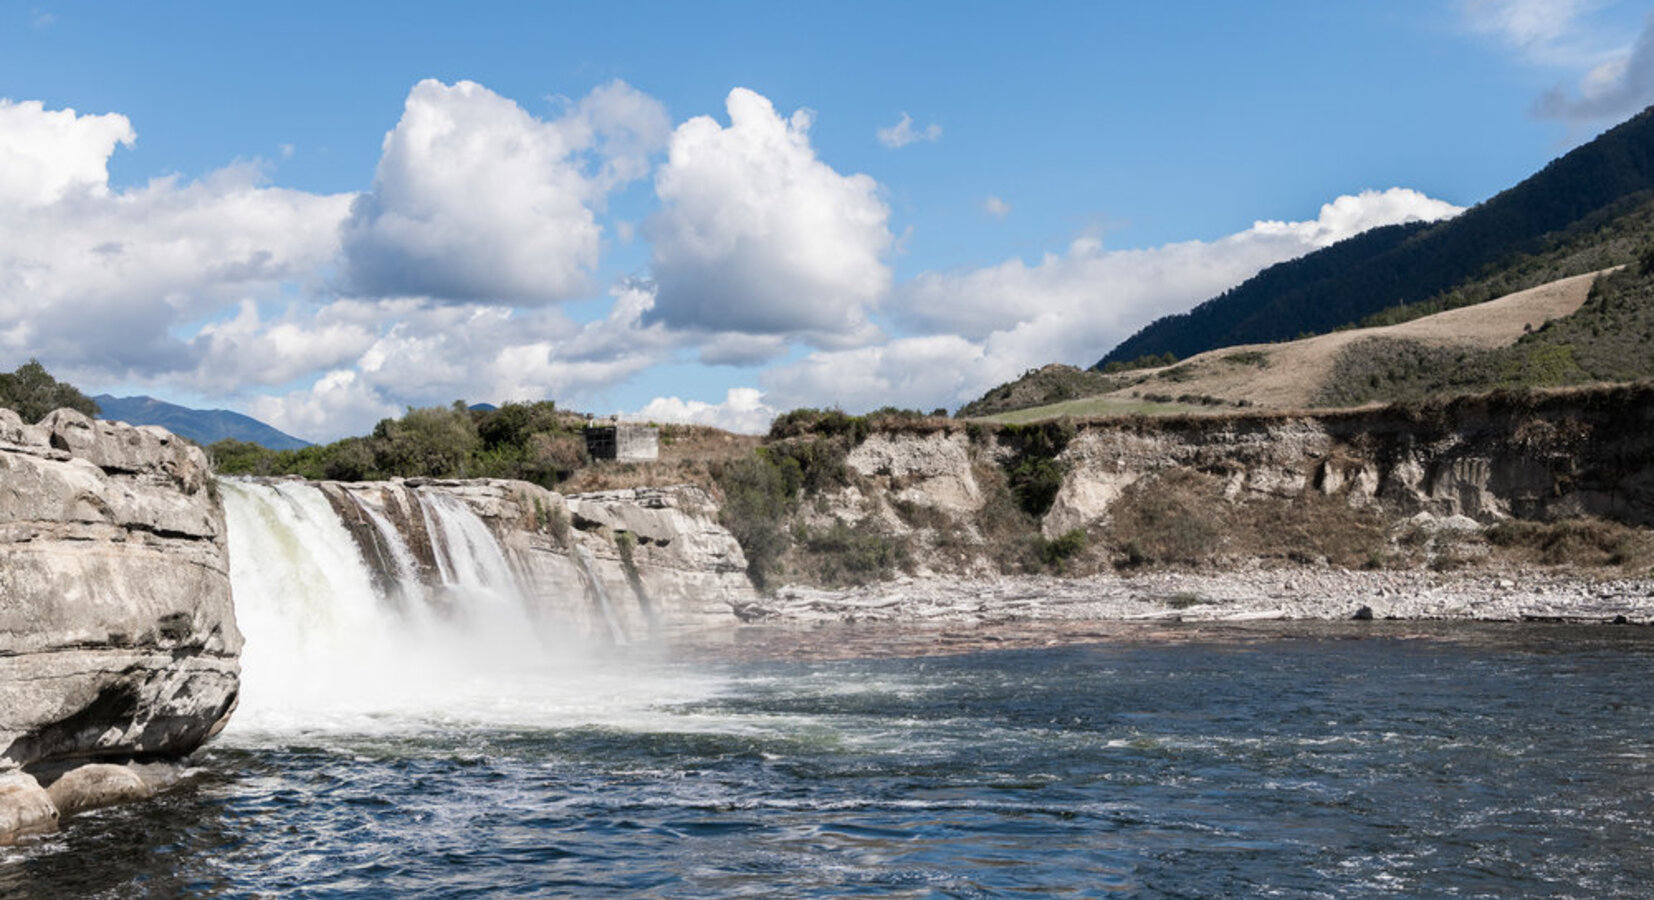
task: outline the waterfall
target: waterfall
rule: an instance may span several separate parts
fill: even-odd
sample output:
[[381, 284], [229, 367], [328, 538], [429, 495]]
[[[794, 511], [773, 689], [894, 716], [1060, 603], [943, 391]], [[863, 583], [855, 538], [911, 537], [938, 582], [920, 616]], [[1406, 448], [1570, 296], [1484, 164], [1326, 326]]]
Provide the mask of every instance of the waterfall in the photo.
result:
[[296, 726], [364, 728], [386, 719], [404, 721], [526, 700], [513, 690], [525, 673], [574, 665], [580, 648], [530, 613], [505, 555], [490, 530], [462, 500], [440, 493], [409, 493], [423, 517], [439, 584], [421, 586], [415, 550], [373, 500], [346, 491], [342, 500], [365, 515], [380, 579], [334, 506], [319, 488], [303, 482], [242, 482], [223, 480], [232, 588], [244, 637], [242, 698], [235, 727], [286, 730]]
[[590, 556], [584, 547], [575, 544], [573, 556], [581, 572], [585, 578], [601, 612], [611, 641], [619, 642], [622, 638], [623, 631], [616, 618], [605, 586], [591, 564]]
[[232, 583], [238, 623], [246, 639], [242, 657], [243, 678], [241, 708], [254, 716], [266, 713], [278, 716], [296, 706], [326, 707], [341, 680], [373, 675], [395, 665], [393, 633], [401, 626], [382, 605], [355, 542], [319, 489], [300, 483], [244, 483], [222, 480]]
[[515, 578], [497, 541], [484, 523], [460, 500], [449, 495], [434, 494], [421, 503], [428, 529], [436, 543], [437, 557], [445, 586], [500, 597], [508, 594], [514, 589]]
[[393, 602], [400, 609], [414, 615], [419, 615], [431, 601], [421, 574], [421, 567], [407, 541], [379, 506], [354, 493], [333, 486], [323, 492], [354, 538], [369, 568], [375, 588], [382, 599]]

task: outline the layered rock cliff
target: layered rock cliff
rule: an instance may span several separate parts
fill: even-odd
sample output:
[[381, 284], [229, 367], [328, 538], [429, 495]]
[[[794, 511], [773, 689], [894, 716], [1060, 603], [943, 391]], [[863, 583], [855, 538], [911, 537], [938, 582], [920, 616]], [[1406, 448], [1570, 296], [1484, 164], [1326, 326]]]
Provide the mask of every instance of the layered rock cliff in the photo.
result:
[[831, 552], [846, 544], [820, 538], [835, 529], [857, 529], [863, 550], [879, 539], [893, 545], [906, 573], [981, 576], [1040, 567], [1085, 543], [1084, 552], [1061, 560], [1064, 572], [1100, 572], [1113, 566], [1229, 564], [1252, 558], [1361, 567], [1435, 563], [1436, 553], [1415, 552], [1409, 534], [1448, 521], [1461, 534], [1506, 521], [1551, 522], [1584, 517], [1635, 527], [1654, 525], [1654, 387], [1635, 386], [1532, 394], [1494, 394], [1437, 404], [1328, 413], [1119, 419], [1000, 427], [935, 420], [874, 432], [843, 451], [845, 480], [797, 503], [788, 529], [797, 536], [778, 581], [810, 581], [811, 572], [834, 571], [806, 558], [815, 546]]
[[188, 754], [225, 725], [237, 699], [240, 638], [233, 616], [224, 539], [224, 522], [204, 453], [161, 429], [92, 420], [71, 410], [58, 410], [36, 425], [23, 424], [11, 411], [0, 410], [0, 782], [0, 793], [15, 799], [0, 822], [0, 834], [56, 816], [53, 804], [40, 802], [34, 775], [46, 782], [76, 764], [176, 758]]
[[1629, 387], [1539, 394], [1494, 394], [1423, 407], [1374, 409], [1314, 416], [1265, 416], [1135, 421], [1080, 430], [1058, 458], [1068, 473], [1043, 526], [1047, 534], [1106, 521], [1113, 501], [1138, 481], [1182, 469], [1218, 479], [1230, 504], [1250, 498], [1295, 498], [1309, 493], [1339, 498], [1351, 507], [1376, 506], [1389, 518], [1467, 516], [1485, 524], [1509, 518], [1545, 520], [1591, 515], [1635, 525], [1654, 525], [1654, 388]]

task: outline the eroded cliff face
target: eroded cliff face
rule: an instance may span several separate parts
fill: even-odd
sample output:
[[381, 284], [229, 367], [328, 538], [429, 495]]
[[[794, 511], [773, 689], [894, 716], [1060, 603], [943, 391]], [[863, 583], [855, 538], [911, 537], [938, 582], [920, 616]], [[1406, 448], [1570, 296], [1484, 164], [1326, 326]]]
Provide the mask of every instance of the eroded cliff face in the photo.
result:
[[1654, 525], [1654, 392], [1637, 387], [1533, 397], [1494, 395], [1409, 412], [1385, 409], [1307, 417], [1255, 417], [1158, 423], [1151, 420], [1081, 429], [1058, 459], [1067, 467], [1062, 486], [1042, 525], [1047, 535], [1106, 522], [1112, 505], [1130, 485], [1182, 469], [1221, 480], [1227, 502], [1269, 497], [1289, 499], [1311, 493], [1340, 499], [1352, 507], [1374, 506], [1393, 519], [1425, 513], [1438, 517], [1466, 516], [1485, 524], [1508, 518], [1550, 520], [1575, 516], [1597, 516], [1636, 525]]
[[83, 762], [178, 757], [189, 753], [223, 727], [236, 703], [241, 643], [231, 604], [222, 509], [214, 495], [207, 460], [199, 449], [158, 428], [92, 420], [71, 410], [58, 410], [36, 425], [25, 425], [10, 410], [0, 410], [0, 776], [10, 772], [13, 786], [29, 779], [15, 770], [55, 771]]
[[[912, 574], [986, 575], [1005, 570], [1007, 532], [991, 533], [995, 519], [1005, 520], [1006, 492], [1015, 489], [1013, 472], [1028, 463], [1029, 447], [1043, 445], [1058, 480], [1048, 510], [1036, 518], [1041, 538], [1051, 542], [1078, 529], [1089, 533], [1094, 568], [1135, 554], [1132, 544], [1143, 528], [1178, 517], [1195, 523], [1186, 534], [1164, 534], [1173, 547], [1147, 561], [1200, 561], [1276, 555], [1299, 562], [1323, 558], [1349, 565], [1391, 554], [1397, 529], [1416, 520], [1452, 522], [1471, 528], [1507, 519], [1554, 520], [1586, 515], [1641, 526], [1654, 525], [1654, 388], [1626, 387], [1527, 395], [1493, 395], [1416, 408], [1359, 410], [1319, 415], [1239, 415], [1169, 419], [1141, 418], [1050, 426], [1043, 442], [1030, 442], [1030, 428], [952, 427], [874, 433], [846, 454], [849, 484], [800, 503], [795, 522], [819, 535], [839, 522], [902, 541]], [[1283, 529], [1358, 532], [1363, 544], [1331, 534], [1309, 534], [1289, 547]]]
[[870, 480], [892, 500], [932, 508], [956, 515], [969, 516], [982, 508], [985, 498], [972, 464], [972, 448], [965, 433], [939, 431], [926, 434], [874, 433], [847, 455], [846, 464], [863, 477]]

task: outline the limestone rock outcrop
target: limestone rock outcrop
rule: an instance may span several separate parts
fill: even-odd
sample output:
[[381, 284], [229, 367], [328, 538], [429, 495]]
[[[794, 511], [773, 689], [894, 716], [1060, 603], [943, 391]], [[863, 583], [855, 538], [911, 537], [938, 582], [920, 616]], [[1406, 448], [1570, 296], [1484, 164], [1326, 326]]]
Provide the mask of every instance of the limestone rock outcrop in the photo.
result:
[[9, 410], [0, 410], [0, 771], [98, 761], [182, 756], [193, 750], [224, 726], [237, 698], [241, 640], [231, 606], [222, 512], [204, 453], [160, 428], [92, 420], [72, 410], [57, 410], [37, 425], [25, 425]]
[[737, 540], [717, 521], [718, 507], [705, 491], [689, 484], [569, 495], [564, 498], [571, 517], [572, 537], [578, 551], [587, 554], [609, 597], [626, 597], [643, 610], [648, 626], [732, 623], [732, 610], [751, 601], [756, 595], [746, 573], [747, 560]]

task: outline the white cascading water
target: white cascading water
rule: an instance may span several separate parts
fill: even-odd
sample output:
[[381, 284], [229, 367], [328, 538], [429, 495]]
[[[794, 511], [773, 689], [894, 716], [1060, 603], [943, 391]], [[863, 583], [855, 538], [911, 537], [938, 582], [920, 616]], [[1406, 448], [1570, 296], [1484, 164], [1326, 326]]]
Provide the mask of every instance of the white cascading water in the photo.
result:
[[418, 564], [403, 538], [383, 512], [369, 504], [359, 502], [358, 507], [372, 525], [377, 536], [375, 545], [379, 553], [389, 555], [388, 567], [391, 571], [395, 599], [401, 609], [411, 611], [423, 608], [427, 600], [426, 593], [418, 575]]
[[417, 581], [414, 556], [397, 530], [369, 504], [361, 503], [396, 565], [395, 597], [381, 597], [356, 543], [320, 489], [301, 482], [223, 482], [231, 573], [238, 623], [244, 635], [241, 701], [226, 736], [322, 730], [375, 733], [472, 724], [569, 725], [596, 722], [621, 725], [659, 702], [705, 696], [711, 684], [679, 673], [659, 682], [632, 666], [610, 666], [571, 635], [561, 636], [530, 615], [504, 553], [486, 526], [460, 499], [440, 494], [418, 496], [442, 575], [442, 603], [433, 608]]
[[501, 548], [485, 524], [460, 499], [438, 493], [420, 503], [428, 530], [436, 539], [438, 564], [445, 585], [472, 592], [487, 594], [503, 600], [514, 591], [515, 578]]
[[602, 581], [593, 568], [590, 555], [583, 547], [576, 545], [573, 551], [573, 558], [583, 573], [596, 600], [609, 636], [612, 641], [620, 640], [622, 632], [615, 616], [607, 590]]

